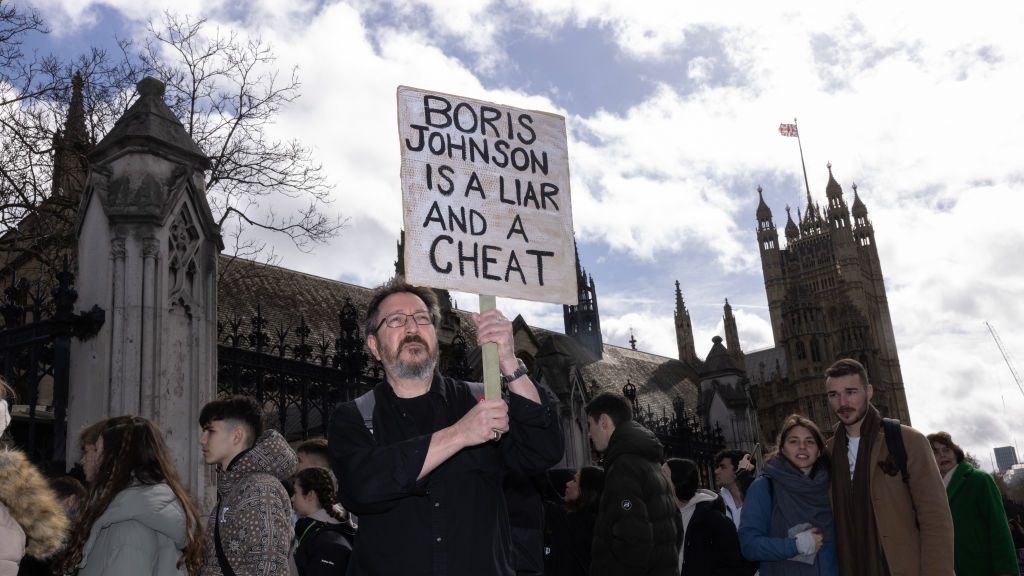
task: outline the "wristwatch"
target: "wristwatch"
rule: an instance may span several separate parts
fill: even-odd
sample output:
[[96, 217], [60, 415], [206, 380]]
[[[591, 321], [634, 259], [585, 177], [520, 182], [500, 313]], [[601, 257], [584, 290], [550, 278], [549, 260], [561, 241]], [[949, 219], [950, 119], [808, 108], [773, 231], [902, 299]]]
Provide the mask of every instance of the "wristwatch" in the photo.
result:
[[508, 386], [513, 381], [523, 376], [528, 374], [528, 368], [522, 360], [517, 358], [518, 367], [515, 371], [508, 375], [502, 374], [501, 379], [501, 383], [503, 387]]

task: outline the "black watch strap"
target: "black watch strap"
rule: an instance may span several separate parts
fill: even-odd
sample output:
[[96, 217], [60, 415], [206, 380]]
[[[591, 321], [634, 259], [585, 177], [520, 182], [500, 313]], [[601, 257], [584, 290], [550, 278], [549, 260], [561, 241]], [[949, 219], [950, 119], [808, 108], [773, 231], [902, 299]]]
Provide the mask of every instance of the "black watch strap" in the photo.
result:
[[513, 381], [523, 376], [528, 374], [528, 369], [525, 364], [521, 359], [517, 359], [518, 363], [518, 368], [512, 373], [507, 375], [503, 374], [501, 377], [501, 382], [503, 386], [507, 386]]

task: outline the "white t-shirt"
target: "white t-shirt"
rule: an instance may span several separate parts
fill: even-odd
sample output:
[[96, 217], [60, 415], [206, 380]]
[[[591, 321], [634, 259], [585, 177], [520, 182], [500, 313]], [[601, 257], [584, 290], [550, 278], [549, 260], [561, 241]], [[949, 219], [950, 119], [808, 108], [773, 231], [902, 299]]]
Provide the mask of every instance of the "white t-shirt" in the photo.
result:
[[720, 493], [727, 509], [726, 512], [738, 530], [741, 519], [742, 506], [737, 506], [733, 497], [728, 488], [722, 486]]
[[853, 479], [855, 470], [858, 451], [859, 449], [860, 437], [847, 436], [848, 444], [848, 460], [851, 480]]

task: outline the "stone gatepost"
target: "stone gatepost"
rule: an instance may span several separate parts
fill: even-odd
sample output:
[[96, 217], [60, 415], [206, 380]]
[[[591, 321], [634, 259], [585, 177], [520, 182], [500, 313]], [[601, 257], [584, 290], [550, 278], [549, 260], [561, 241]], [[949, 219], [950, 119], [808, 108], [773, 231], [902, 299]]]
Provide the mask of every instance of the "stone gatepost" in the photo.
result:
[[139, 98], [89, 156], [91, 168], [78, 214], [78, 306], [88, 308], [95, 304], [110, 312], [97, 338], [72, 343], [68, 419], [69, 460], [77, 458], [80, 427], [107, 417], [129, 414], [152, 418], [163, 431], [181, 478], [201, 502], [210, 499], [205, 489], [212, 477], [200, 454], [198, 415], [202, 406], [216, 395], [217, 339], [216, 287], [218, 255], [224, 244], [206, 199], [203, 173], [211, 164], [164, 102], [164, 84], [147, 77], [138, 84]]

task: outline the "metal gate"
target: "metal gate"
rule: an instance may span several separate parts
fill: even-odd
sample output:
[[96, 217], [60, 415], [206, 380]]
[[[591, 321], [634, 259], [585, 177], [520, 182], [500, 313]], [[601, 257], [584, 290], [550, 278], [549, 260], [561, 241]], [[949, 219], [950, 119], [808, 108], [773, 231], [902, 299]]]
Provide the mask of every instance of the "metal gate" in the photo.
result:
[[11, 403], [12, 421], [10, 432], [15, 444], [46, 472], [61, 475], [66, 469], [66, 415], [70, 375], [70, 343], [72, 338], [87, 339], [97, 334], [105, 319], [105, 312], [95, 305], [89, 312], [73, 312], [78, 293], [73, 288], [74, 277], [65, 258], [62, 270], [53, 277], [34, 282], [12, 276], [0, 309], [0, 373], [17, 394]]

